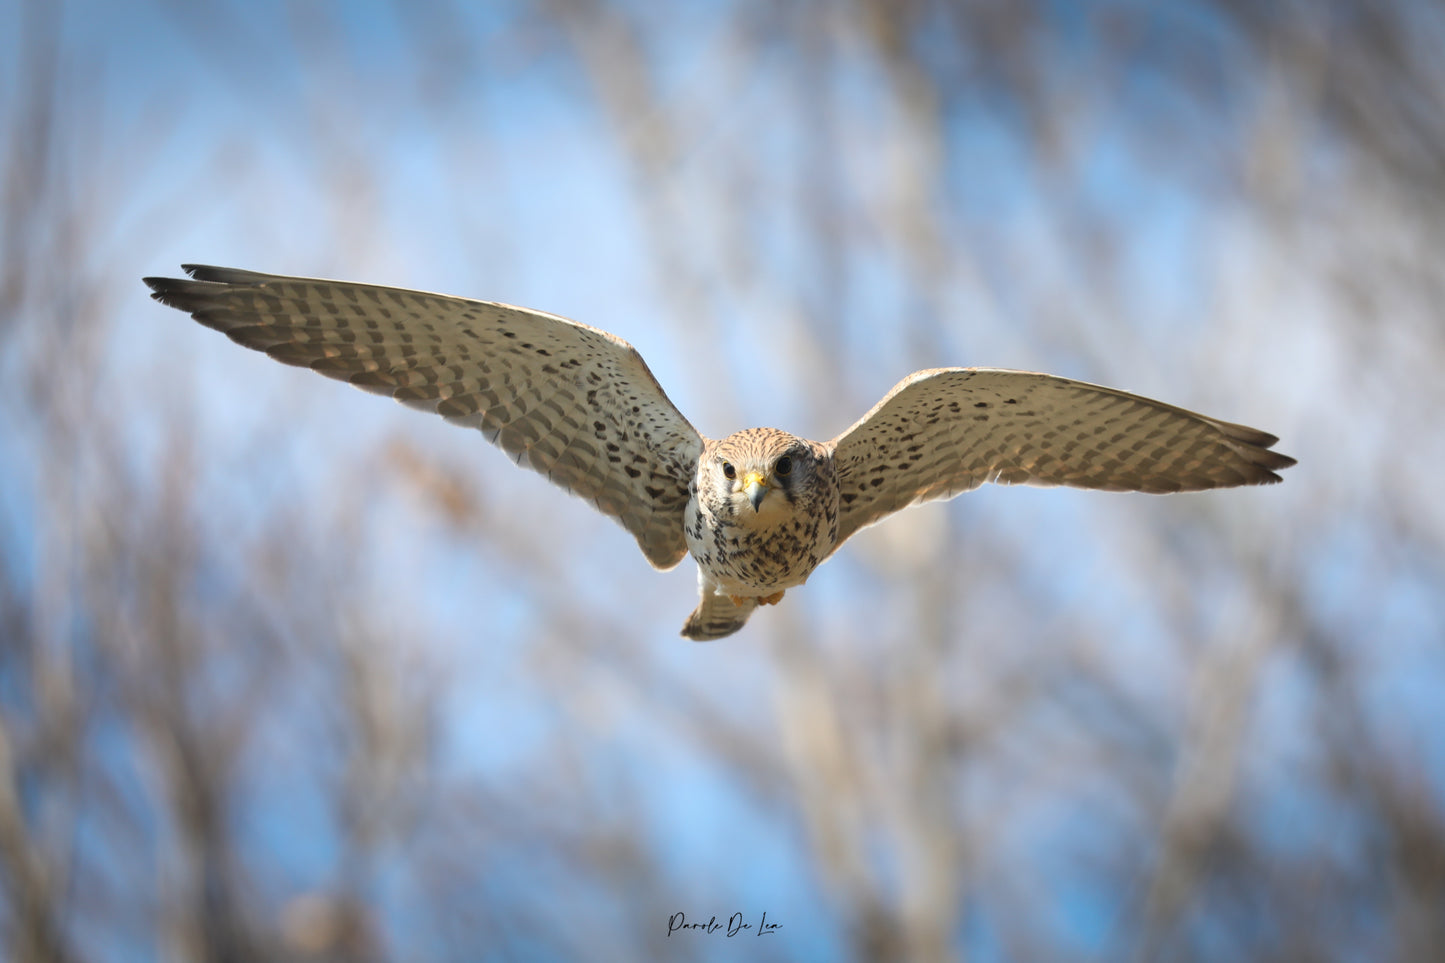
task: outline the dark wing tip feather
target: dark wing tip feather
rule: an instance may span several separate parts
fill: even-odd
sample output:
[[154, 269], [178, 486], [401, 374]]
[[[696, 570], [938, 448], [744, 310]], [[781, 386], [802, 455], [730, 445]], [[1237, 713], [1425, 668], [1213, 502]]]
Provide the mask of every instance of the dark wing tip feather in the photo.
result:
[[225, 333], [234, 340], [240, 340], [232, 329], [237, 326], [237, 319], [223, 298], [229, 285], [209, 281], [158, 277], [146, 277], [141, 280], [151, 289], [151, 298], [160, 303], [188, 314], [197, 322], [207, 327]]
[[272, 280], [279, 280], [274, 276], [247, 270], [190, 263], [180, 265], [186, 274], [197, 281], [214, 282], [235, 286], [260, 286]]
[[1228, 438], [1246, 445], [1267, 449], [1278, 443], [1279, 438], [1273, 434], [1246, 426], [1212, 419], [1208, 419]]
[[158, 277], [144, 277], [143, 281], [151, 290], [151, 298], [167, 306], [189, 312], [196, 310], [195, 306], [203, 290], [197, 290], [199, 283], [185, 279]]
[[149, 276], [141, 279], [152, 290], [152, 296], [157, 298], [177, 291], [192, 283], [188, 280], [168, 277]]
[[1220, 423], [1219, 427], [1232, 447], [1247, 463], [1249, 474], [1237, 484], [1274, 484], [1283, 480], [1278, 472], [1297, 464], [1297, 459], [1270, 449], [1279, 439], [1272, 434], [1227, 423]]
[[151, 297], [161, 303], [183, 310], [193, 311], [206, 297], [226, 288], [262, 286], [271, 276], [237, 269], [195, 264], [182, 264], [182, 270], [187, 274], [188, 278], [177, 278], [150, 276], [141, 279], [152, 291]]

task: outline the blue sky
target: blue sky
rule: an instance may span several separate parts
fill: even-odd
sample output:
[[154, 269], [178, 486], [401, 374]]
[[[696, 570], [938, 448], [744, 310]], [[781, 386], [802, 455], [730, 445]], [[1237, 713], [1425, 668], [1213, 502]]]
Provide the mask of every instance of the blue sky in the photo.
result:
[[[1324, 272], [1272, 235], [1233, 173], [1252, 105], [1234, 77], [1250, 60], [1225, 27], [1189, 3], [1158, 14], [1129, 69], [1111, 72], [1098, 25], [1060, 4], [1034, 79], [1055, 96], [1079, 93], [1056, 160], [1043, 160], [1028, 113], [985, 84], [948, 91], [936, 143], [919, 137], [882, 67], [840, 15], [838, 54], [816, 87], [801, 83], [790, 44], [737, 45], [735, 4], [632, 5], [662, 113], [619, 119], [570, 43], [530, 3], [466, 4], [446, 30], [416, 30], [439, 12], [384, 4], [112, 4], [68, 4], [61, 36], [59, 161], [78, 210], [96, 213], [79, 270], [109, 306], [100, 379], [123, 418], [137, 478], [154, 478], [179, 426], [189, 445], [205, 539], [243, 558], [280, 516], [378, 626], [390, 656], [436, 674], [439, 771], [507, 795], [536, 777], [537, 760], [582, 744], [594, 752], [578, 798], [553, 803], [563, 823], [600, 812], [635, 828], [656, 858], [656, 885], [693, 914], [767, 911], [785, 920], [778, 957], [833, 958], [849, 928], [797, 801], [755, 793], [693, 733], [713, 713], [749, 732], [785, 724], [790, 688], [772, 653], [799, 623], [826, 626], [834, 692], [857, 666], [888, 666], [925, 611], [907, 559], [925, 550], [970, 574], [968, 605], [947, 608], [957, 645], [938, 670], [962, 714], [1034, 663], [1066, 677], [1060, 649], [1095, 630], [1112, 644], [1092, 656], [1182, 742], [1198, 665], [1267, 618], [1249, 584], [1249, 561], [1288, 568], [1303, 605], [1367, 647], [1360, 669], [1387, 743], [1421, 759], [1438, 803], [1445, 766], [1426, 735], [1439, 727], [1440, 562], [1380, 533], [1368, 488], [1385, 405], [1416, 382], [1367, 365], [1361, 379], [1377, 403], [1313, 405], [1310, 391], [1351, 374], [1349, 333], [1338, 330]], [[266, 360], [146, 300], [140, 276], [173, 273], [186, 261], [415, 287], [532, 306], [613, 331], [637, 345], [674, 401], [706, 435], [766, 423], [825, 438], [841, 430], [910, 369], [947, 364], [1014, 366], [1103, 381], [1278, 432], [1303, 464], [1277, 489], [1160, 500], [992, 487], [867, 534], [737, 645], [690, 646], [674, 637], [694, 595], [691, 563], [663, 576], [649, 571], [626, 533], [443, 422]], [[1095, 780], [1040, 791], [1016, 756], [1066, 744], [1069, 717], [1042, 700], [978, 776], [977, 799], [1023, 800], [960, 896], [955, 938], [973, 959], [1010, 958], [993, 911], [1023, 879], [1046, 888], [1048, 945], [1107, 955], [1129, 895], [1095, 886], [1094, 858], [1139, 862], [1137, 817]], [[282, 894], [335, 881], [338, 842], [314, 763], [325, 718], [300, 682], [259, 742], [241, 837]], [[582, 623], [601, 626], [556, 686], [536, 665], [548, 604], [528, 560], [447, 521], [377, 468], [395, 439], [462, 473], [497, 527], [576, 532], [575, 556], [554, 571]], [[1337, 826], [1320, 796], [1293, 797], [1274, 765], [1311, 766], [1310, 708], [1286, 637], [1259, 676], [1243, 773], [1253, 826], [1280, 851], [1301, 851]], [[0, 513], [6, 550], [22, 574], [42, 569], [43, 427], [28, 421], [23, 395], [0, 396], [17, 430], [0, 443]], [[539, 901], [567, 872], [508, 852], [477, 870], [482, 892], [522, 878], [521, 892], [477, 899]], [[416, 889], [383, 867], [374, 879], [399, 944], [425, 946], [429, 915]], [[917, 190], [945, 260], [927, 277], [905, 224], [887, 218]], [[681, 140], [656, 171], [638, 165], [626, 142], [662, 117]], [[251, 588], [219, 554], [194, 581], [242, 604]], [[18, 71], [19, 6], [0, 5], [0, 62]], [[1184, 98], [1171, 73], [1180, 62], [1205, 70], [1214, 99]], [[883, 839], [863, 846], [886, 894], [897, 852]], [[1163, 568], [1205, 572], [1194, 597], [1158, 599], [1181, 583]], [[16, 85], [0, 73], [0, 125], [17, 123]], [[832, 201], [837, 249], [814, 230], [809, 214]], [[582, 880], [571, 907], [585, 918], [604, 898]], [[1413, 470], [1429, 478], [1442, 452], [1428, 439]], [[726, 942], [697, 943], [698, 958], [730, 958]], [[282, 623], [291, 611], [282, 591], [263, 604]], [[144, 773], [120, 739], [113, 765]], [[820, 155], [814, 123], [829, 125], [832, 153]], [[944, 33], [924, 54], [950, 58]], [[1422, 499], [1422, 531], [1441, 523]]]

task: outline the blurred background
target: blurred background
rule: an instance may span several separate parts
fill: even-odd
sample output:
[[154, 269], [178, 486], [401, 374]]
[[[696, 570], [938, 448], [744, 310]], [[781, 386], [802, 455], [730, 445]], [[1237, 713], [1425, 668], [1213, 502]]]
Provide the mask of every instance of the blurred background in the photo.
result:
[[[801, 0], [428, 2], [0, 0], [0, 956], [17, 961], [469, 960], [1422, 960], [1445, 955], [1445, 432], [1445, 268], [1445, 12], [1403, 0], [1098, 0]], [[735, 638], [699, 646], [676, 635], [696, 599], [693, 564], [653, 573], [625, 531], [459, 428], [242, 349], [147, 299], [140, 276], [176, 273], [183, 260], [405, 286], [533, 306], [607, 329], [635, 343], [681, 410], [710, 437], [759, 424], [829, 439], [915, 368], [1006, 365], [1102, 382], [1277, 433], [1300, 463], [1278, 487], [1170, 497], [991, 487], [877, 525]], [[753, 930], [667, 933], [674, 914], [749, 923]]]

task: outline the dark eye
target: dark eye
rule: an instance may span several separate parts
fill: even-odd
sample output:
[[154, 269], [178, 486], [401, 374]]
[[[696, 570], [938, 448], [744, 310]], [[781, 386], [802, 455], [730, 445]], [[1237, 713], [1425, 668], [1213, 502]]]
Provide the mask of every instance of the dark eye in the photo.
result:
[[731, 479], [735, 478], [736, 474], [734, 466], [730, 463], [725, 461], [722, 465], [723, 472], [726, 478]]
[[788, 456], [784, 456], [777, 461], [775, 468], [775, 472], [779, 477], [784, 477], [790, 474], [793, 468], [792, 459]]

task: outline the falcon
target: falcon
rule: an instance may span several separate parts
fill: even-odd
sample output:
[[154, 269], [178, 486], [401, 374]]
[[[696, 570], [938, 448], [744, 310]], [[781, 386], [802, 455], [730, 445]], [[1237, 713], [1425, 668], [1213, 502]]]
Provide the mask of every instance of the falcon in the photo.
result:
[[654, 568], [671, 569], [690, 553], [698, 565], [701, 602], [683, 625], [682, 636], [701, 641], [736, 633], [759, 605], [775, 604], [860, 529], [914, 503], [954, 496], [988, 482], [1162, 493], [1275, 483], [1295, 459], [1272, 450], [1276, 436], [1111, 388], [1039, 373], [991, 368], [935, 368], [908, 375], [854, 425], [825, 443], [770, 428], [750, 428], [718, 440], [703, 437], [673, 405], [634, 347], [610, 333], [541, 311], [404, 289], [183, 264], [188, 279], [144, 278], [154, 298], [247, 347], [477, 429], [516, 460], [591, 503], [626, 527]]

